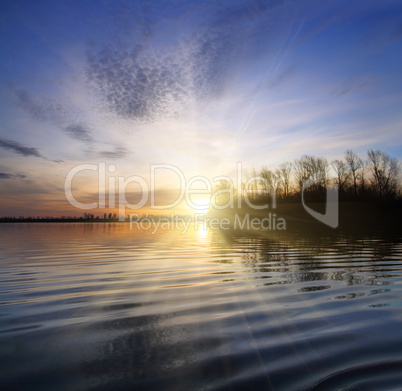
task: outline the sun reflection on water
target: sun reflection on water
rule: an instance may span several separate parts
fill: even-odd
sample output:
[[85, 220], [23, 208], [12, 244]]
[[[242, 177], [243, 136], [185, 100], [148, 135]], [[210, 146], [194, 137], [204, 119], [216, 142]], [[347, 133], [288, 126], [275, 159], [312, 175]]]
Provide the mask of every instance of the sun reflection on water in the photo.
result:
[[208, 234], [207, 227], [205, 222], [204, 222], [199, 225], [197, 230], [198, 232], [198, 237], [201, 241], [202, 240], [206, 239]]

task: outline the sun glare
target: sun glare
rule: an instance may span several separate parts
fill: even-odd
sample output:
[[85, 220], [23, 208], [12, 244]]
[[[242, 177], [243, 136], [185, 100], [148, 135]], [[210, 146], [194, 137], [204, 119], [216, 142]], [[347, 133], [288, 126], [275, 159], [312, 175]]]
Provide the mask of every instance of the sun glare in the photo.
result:
[[196, 209], [197, 213], [199, 213], [203, 215], [204, 215], [208, 212], [209, 208], [209, 205], [207, 206], [200, 207]]
[[199, 225], [197, 232], [198, 232], [198, 238], [201, 239], [205, 239], [207, 236], [207, 228], [206, 223], [201, 223], [203, 224]]
[[190, 201], [192, 201], [192, 205], [191, 205], [195, 212], [196, 213], [204, 215], [207, 213], [210, 207], [210, 198], [208, 197], [199, 197], [197, 198]]

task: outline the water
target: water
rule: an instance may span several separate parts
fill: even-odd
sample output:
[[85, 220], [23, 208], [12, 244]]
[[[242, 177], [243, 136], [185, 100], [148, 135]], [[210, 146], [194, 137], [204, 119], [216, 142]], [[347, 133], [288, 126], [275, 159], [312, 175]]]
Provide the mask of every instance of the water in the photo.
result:
[[402, 380], [402, 243], [400, 236], [382, 235], [354, 236], [337, 232], [332, 235], [309, 237], [304, 232], [260, 237], [232, 236], [201, 229], [182, 235], [177, 231], [161, 231], [153, 236], [148, 232], [131, 231], [127, 223], [53, 223], [24, 224], [0, 224], [1, 269], [0, 300], [0, 342], [1, 390], [229, 390], [401, 390]]

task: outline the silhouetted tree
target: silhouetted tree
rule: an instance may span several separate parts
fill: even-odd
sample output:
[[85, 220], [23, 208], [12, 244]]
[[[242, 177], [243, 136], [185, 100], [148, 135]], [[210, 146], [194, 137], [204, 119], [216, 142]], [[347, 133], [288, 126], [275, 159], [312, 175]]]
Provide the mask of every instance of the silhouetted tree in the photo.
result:
[[374, 150], [372, 149], [368, 151], [368, 156], [371, 163], [371, 169], [373, 176], [373, 184], [381, 199], [387, 197], [392, 197], [396, 195], [397, 185], [397, 180], [399, 169], [399, 167], [397, 159], [391, 157], [386, 153], [379, 150]]
[[261, 189], [266, 192], [272, 194], [276, 194], [279, 183], [279, 177], [272, 171], [264, 167], [265, 168], [262, 168], [259, 175], [262, 179], [260, 182]]
[[338, 185], [339, 192], [343, 192], [346, 184], [349, 178], [350, 174], [347, 164], [344, 161], [340, 160], [335, 160], [331, 163], [337, 176], [336, 180]]
[[345, 159], [353, 179], [353, 182], [354, 194], [357, 194], [357, 188], [358, 170], [361, 169], [362, 165], [362, 159], [361, 159], [351, 150], [347, 150], [345, 153]]
[[285, 163], [280, 164], [279, 168], [276, 170], [276, 174], [279, 180], [279, 184], [281, 188], [284, 198], [288, 197], [290, 190], [290, 184], [292, 167], [292, 163], [288, 162], [283, 162]]
[[310, 170], [308, 162], [309, 157], [305, 155], [295, 161], [293, 165], [295, 178], [299, 189], [300, 194], [302, 192], [303, 184], [307, 181], [310, 176]]
[[212, 201], [212, 205], [219, 206], [221, 207], [227, 205], [233, 205], [233, 200], [231, 195], [233, 194], [233, 183], [226, 179], [221, 178], [219, 181], [214, 187], [213, 192], [213, 196], [216, 198]]
[[358, 175], [358, 178], [360, 181], [361, 194], [365, 193], [366, 189], [365, 181], [366, 175], [369, 169], [370, 163], [367, 159], [360, 159], [361, 164], [361, 168]]
[[327, 172], [328, 164], [326, 159], [321, 157], [315, 157], [307, 155], [303, 155], [300, 159], [296, 160], [294, 164], [295, 176], [300, 192], [302, 191], [303, 186], [307, 180], [311, 179], [315, 182], [310, 188], [310, 192], [320, 192], [324, 188], [327, 181]]

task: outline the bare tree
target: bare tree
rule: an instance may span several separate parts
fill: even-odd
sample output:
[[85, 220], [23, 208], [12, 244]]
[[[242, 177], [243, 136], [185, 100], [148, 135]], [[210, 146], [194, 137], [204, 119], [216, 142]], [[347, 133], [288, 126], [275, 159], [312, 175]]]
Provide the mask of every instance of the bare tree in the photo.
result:
[[243, 169], [242, 175], [241, 192], [240, 197], [243, 198], [247, 195], [248, 189], [247, 190], [247, 185], [249, 181], [252, 176], [248, 169]]
[[315, 157], [307, 155], [303, 155], [300, 159], [296, 160], [294, 164], [295, 178], [298, 184], [301, 193], [304, 183], [309, 179], [313, 179], [315, 183], [311, 187], [312, 190], [318, 192], [324, 188], [327, 181], [327, 172], [328, 164], [326, 159], [321, 157]]
[[299, 190], [300, 194], [302, 191], [303, 185], [310, 175], [309, 168], [307, 163], [306, 156], [304, 156], [299, 159], [295, 160], [294, 164], [293, 164], [295, 180], [296, 180]]
[[289, 195], [290, 189], [290, 183], [292, 167], [292, 163], [288, 162], [283, 162], [285, 163], [280, 164], [279, 168], [276, 170], [276, 174], [278, 178], [282, 191], [283, 195], [285, 198]]
[[373, 184], [378, 192], [380, 198], [390, 197], [395, 195], [397, 191], [397, 179], [399, 171], [398, 159], [392, 158], [386, 153], [379, 150], [372, 150], [372, 149], [368, 151], [368, 156], [371, 163], [371, 169], [373, 176]]
[[361, 192], [364, 193], [366, 189], [365, 183], [366, 173], [368, 172], [370, 164], [370, 161], [367, 159], [361, 159], [361, 168], [358, 174], [358, 178], [360, 181]]
[[248, 185], [246, 189], [249, 198], [249, 194], [251, 193], [251, 198], [254, 199], [258, 198], [259, 193], [260, 195], [261, 189], [261, 182], [258, 180], [259, 176], [256, 171], [254, 167], [251, 173], [251, 177], [248, 180]]
[[272, 199], [272, 206], [276, 208], [276, 200], [277, 192], [279, 184], [279, 177], [274, 171], [270, 170], [265, 167], [263, 167], [260, 172], [259, 176], [260, 180], [259, 183], [260, 187], [268, 198]]
[[213, 191], [212, 197], [214, 197], [212, 204], [215, 207], [221, 207], [225, 205], [233, 206], [233, 197], [232, 199], [233, 191], [233, 184], [230, 180], [230, 178], [220, 177], [219, 182], [215, 184]]
[[358, 171], [362, 166], [362, 160], [351, 150], [347, 150], [345, 153], [345, 159], [348, 166], [353, 179], [354, 192], [356, 195], [357, 191], [357, 187]]
[[339, 192], [343, 192], [345, 186], [349, 178], [350, 174], [347, 164], [344, 161], [340, 160], [334, 160], [331, 164], [337, 176], [337, 182], [339, 190]]
[[279, 178], [277, 174], [276, 176], [276, 173], [271, 170], [270, 170], [265, 167], [263, 167], [260, 172], [260, 176], [263, 180], [261, 182], [261, 188], [266, 191], [269, 192], [276, 192], [279, 182]]
[[327, 182], [328, 172], [327, 174], [328, 167], [328, 163], [326, 159], [327, 158], [319, 157], [318, 158], [314, 158], [312, 159], [313, 165], [313, 173], [314, 177], [318, 180], [317, 185], [317, 190], [321, 190], [325, 188]]

